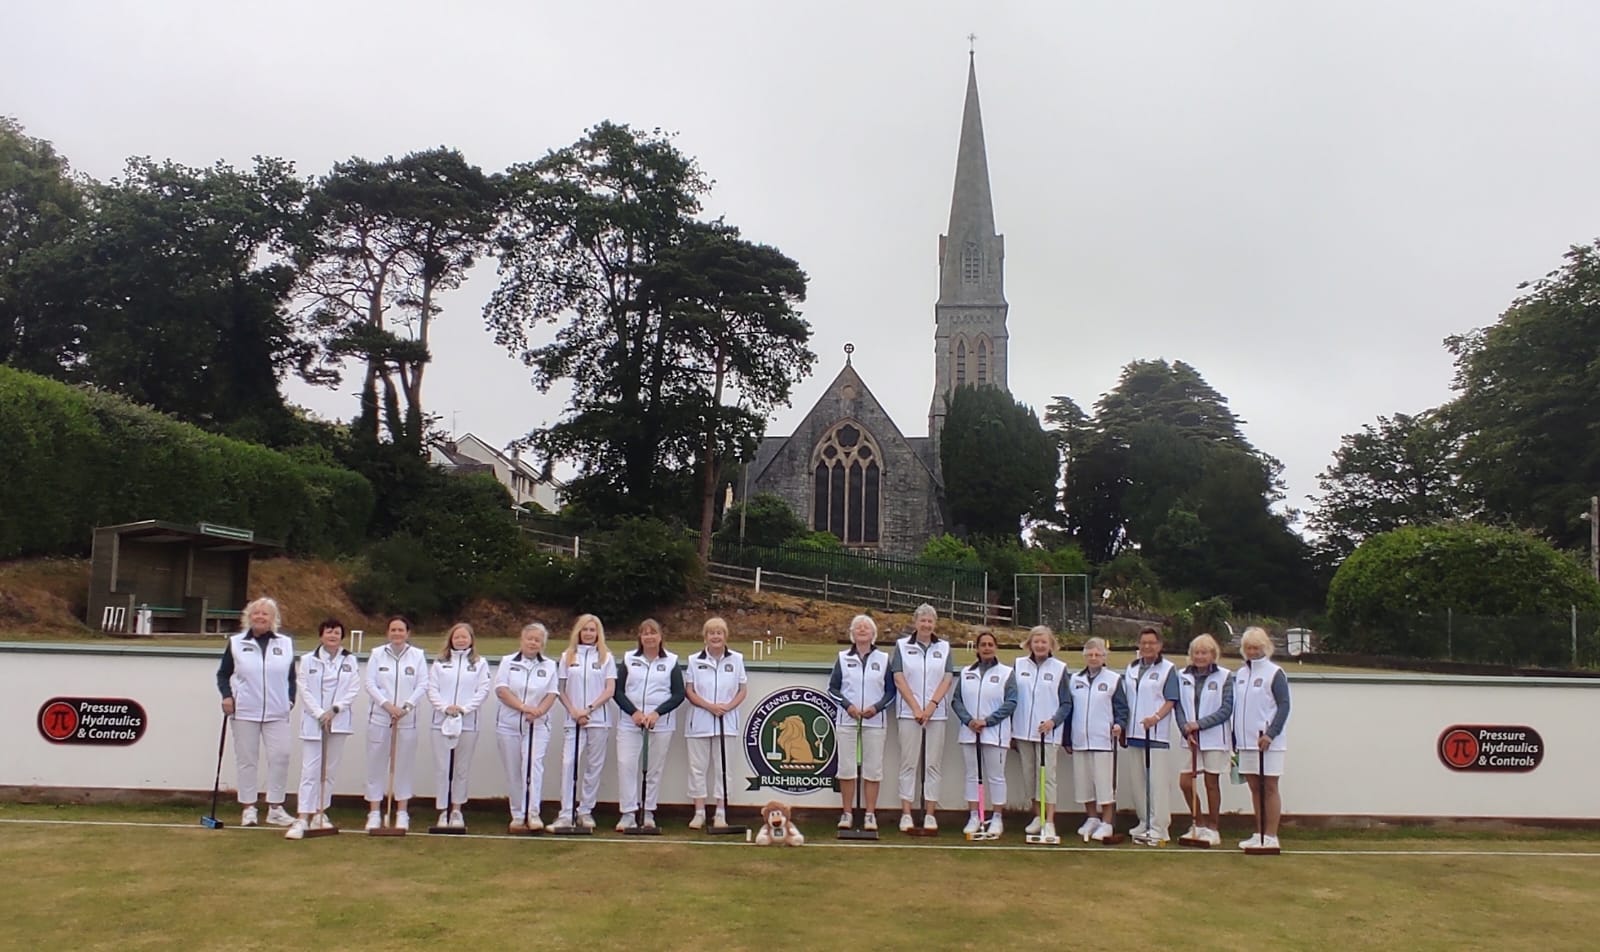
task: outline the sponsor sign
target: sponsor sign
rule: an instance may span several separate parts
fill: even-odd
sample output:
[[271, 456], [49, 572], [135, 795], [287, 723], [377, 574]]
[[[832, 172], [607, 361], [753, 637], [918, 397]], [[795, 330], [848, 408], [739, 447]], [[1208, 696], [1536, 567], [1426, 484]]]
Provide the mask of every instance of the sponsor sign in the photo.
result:
[[1544, 743], [1539, 733], [1530, 727], [1498, 725], [1454, 725], [1446, 728], [1440, 735], [1437, 744], [1437, 753], [1441, 762], [1450, 770], [1462, 772], [1530, 772], [1539, 765], [1544, 755]]
[[808, 687], [789, 687], [770, 693], [756, 705], [746, 725], [743, 738], [746, 758], [752, 773], [747, 790], [771, 789], [794, 795], [804, 795], [826, 790], [837, 790], [836, 732], [833, 727], [836, 705], [828, 695]]
[[50, 743], [89, 745], [131, 745], [145, 734], [148, 723], [146, 712], [138, 702], [129, 699], [57, 697], [46, 701], [39, 710], [36, 723], [40, 733]]

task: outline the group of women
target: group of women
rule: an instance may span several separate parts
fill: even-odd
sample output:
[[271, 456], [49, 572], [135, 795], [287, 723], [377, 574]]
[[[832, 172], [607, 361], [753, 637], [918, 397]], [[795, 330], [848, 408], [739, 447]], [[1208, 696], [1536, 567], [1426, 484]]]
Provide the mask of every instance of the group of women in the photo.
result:
[[[259, 755], [266, 750], [266, 823], [288, 827], [290, 839], [324, 825], [344, 740], [354, 732], [352, 705], [363, 689], [370, 699], [366, 736], [367, 830], [384, 825], [384, 795], [394, 798], [393, 825], [408, 829], [414, 758], [424, 719], [433, 731], [438, 826], [460, 828], [484, 705], [493, 693], [496, 744], [505, 770], [512, 832], [543, 830], [539, 796], [555, 704], [563, 706], [561, 803], [551, 827], [593, 829], [595, 802], [615, 731], [621, 830], [654, 826], [661, 778], [681, 718], [685, 723], [693, 830], [706, 826], [708, 798], [714, 805], [713, 826], [726, 826], [726, 747], [740, 736], [739, 710], [748, 692], [743, 656], [728, 646], [728, 625], [719, 617], [704, 622], [701, 649], [682, 659], [667, 648], [660, 624], [646, 619], [620, 659], [610, 649], [599, 617], [579, 615], [563, 651], [547, 655], [548, 630], [536, 622], [522, 628], [518, 651], [503, 658], [493, 676], [468, 623], [452, 625], [434, 658], [411, 642], [411, 623], [401, 616], [388, 619], [385, 643], [371, 653], [363, 672], [335, 618], [319, 625], [317, 646], [296, 661], [276, 603], [264, 597], [246, 607], [244, 630], [230, 638], [217, 674], [223, 709], [233, 722], [242, 826], [258, 824]], [[1221, 773], [1233, 764], [1249, 787], [1260, 831], [1240, 847], [1276, 847], [1290, 699], [1286, 676], [1271, 660], [1272, 641], [1260, 628], [1247, 629], [1240, 644], [1245, 663], [1232, 673], [1218, 665], [1219, 645], [1209, 634], [1195, 638], [1182, 669], [1164, 657], [1159, 632], [1147, 627], [1139, 636], [1139, 656], [1123, 673], [1106, 668], [1106, 642], [1089, 638], [1077, 672], [1056, 656], [1056, 639], [1048, 627], [1033, 628], [1013, 665], [1000, 661], [996, 636], [986, 629], [975, 636], [976, 661], [957, 668], [952, 644], [936, 635], [937, 612], [925, 604], [914, 613], [913, 630], [885, 650], [872, 618], [857, 615], [830, 674], [829, 693], [834, 698], [842, 829], [852, 828], [858, 803], [864, 828], [874, 831], [890, 710], [898, 724], [900, 831], [936, 831], [944, 746], [952, 715], [963, 760], [968, 834], [1002, 835], [1008, 751], [1018, 752], [1024, 786], [1033, 797], [1027, 833], [1055, 838], [1058, 752], [1069, 754], [1074, 798], [1086, 815], [1077, 833], [1087, 842], [1112, 838], [1117, 782], [1131, 788], [1137, 820], [1134, 841], [1157, 846], [1168, 840], [1170, 779], [1175, 756], [1185, 798], [1204, 786], [1206, 806], [1187, 836], [1217, 844]], [[302, 767], [296, 818], [284, 810], [291, 710], [299, 697]]]

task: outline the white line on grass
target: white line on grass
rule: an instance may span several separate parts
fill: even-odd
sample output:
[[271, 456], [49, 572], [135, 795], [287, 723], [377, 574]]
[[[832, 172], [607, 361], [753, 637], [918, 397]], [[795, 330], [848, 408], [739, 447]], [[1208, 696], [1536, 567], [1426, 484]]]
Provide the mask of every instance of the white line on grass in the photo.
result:
[[[884, 842], [844, 842], [807, 840], [806, 847], [854, 849], [1011, 852], [1040, 854], [1057, 853], [1160, 856], [1221, 854], [1243, 856], [1242, 852], [1228, 849], [1214, 850], [1061, 846], [936, 844], [919, 844]], [[1284, 855], [1309, 856], [1395, 856], [1474, 857], [1576, 858], [1600, 859], [1600, 851], [1429, 849], [1309, 849], [1284, 849]], [[741, 839], [731, 838], [682, 839], [665, 837], [517, 835], [505, 834], [463, 834], [440, 836], [417, 832], [416, 837], [435, 840], [540, 840], [551, 842], [575, 840], [615, 845], [727, 847], [752, 845]], [[214, 832], [198, 824], [132, 821], [0, 818], [0, 823], [20, 825], [46, 825], [96, 827], [122, 827]], [[234, 825], [223, 828], [225, 832], [279, 832], [275, 827], [244, 828]], [[350, 830], [350, 836], [366, 836], [363, 830]]]

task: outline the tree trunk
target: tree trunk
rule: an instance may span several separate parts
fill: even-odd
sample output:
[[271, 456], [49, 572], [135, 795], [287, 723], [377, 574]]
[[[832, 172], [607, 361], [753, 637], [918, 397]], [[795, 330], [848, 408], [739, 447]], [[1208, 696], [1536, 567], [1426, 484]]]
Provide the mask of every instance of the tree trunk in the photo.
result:
[[709, 564], [712, 529], [715, 511], [715, 499], [718, 476], [716, 464], [716, 431], [725, 372], [723, 347], [719, 342], [714, 363], [714, 386], [713, 399], [708, 415], [706, 434], [702, 491], [702, 503], [698, 549], [699, 558], [703, 565]]

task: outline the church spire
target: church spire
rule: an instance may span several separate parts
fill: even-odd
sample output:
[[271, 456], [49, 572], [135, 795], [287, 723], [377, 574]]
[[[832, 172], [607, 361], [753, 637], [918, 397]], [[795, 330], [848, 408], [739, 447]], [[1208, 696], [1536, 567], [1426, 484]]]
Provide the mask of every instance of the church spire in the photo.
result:
[[987, 238], [995, 234], [994, 220], [980, 103], [975, 70], [975, 54], [969, 51], [969, 65], [948, 232], [947, 236], [951, 241]]

